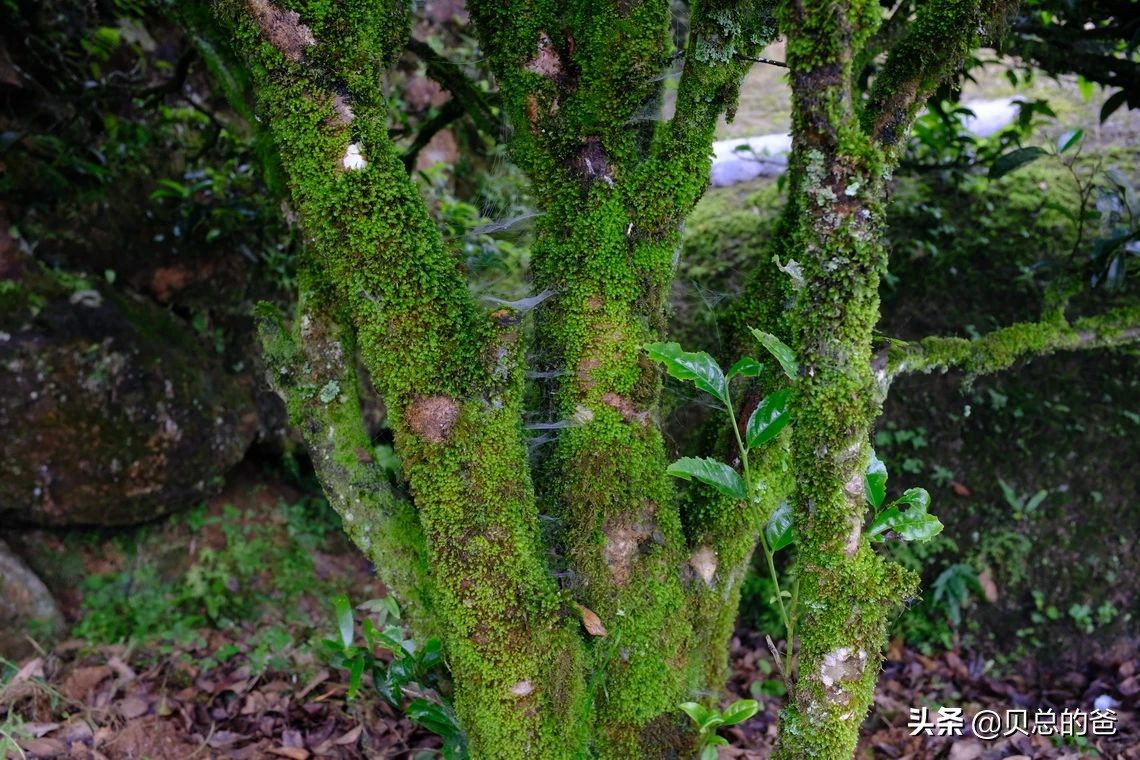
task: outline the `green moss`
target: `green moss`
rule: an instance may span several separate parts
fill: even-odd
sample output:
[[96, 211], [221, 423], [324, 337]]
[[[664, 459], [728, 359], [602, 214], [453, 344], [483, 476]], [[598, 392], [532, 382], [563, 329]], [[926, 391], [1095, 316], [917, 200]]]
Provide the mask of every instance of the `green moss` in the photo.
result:
[[[441, 635], [456, 684], [455, 707], [475, 753], [483, 757], [570, 757], [585, 751], [584, 692], [576, 621], [565, 619], [543, 558], [520, 423], [521, 378], [510, 333], [496, 330], [476, 305], [389, 138], [377, 72], [397, 53], [407, 29], [401, 6], [378, 2], [352, 5], [294, 2], [298, 17], [273, 13], [255, 23], [236, 4], [227, 6], [239, 47], [254, 67], [259, 112], [278, 144], [322, 286], [348, 314], [365, 364], [384, 399], [416, 508], [358, 513], [356, 500], [385, 493], [375, 482], [360, 481], [361, 424], [348, 353], [328, 358], [329, 376], [305, 379], [290, 408], [309, 437], [322, 476], [356, 541], [372, 554], [414, 549], [422, 532], [423, 559], [403, 557], [384, 564], [391, 573], [413, 568], [427, 569], [432, 622]], [[318, 392], [334, 380], [342, 392], [326, 405]], [[350, 146], [362, 157], [353, 162]], [[552, 687], [555, 672], [563, 681]]]

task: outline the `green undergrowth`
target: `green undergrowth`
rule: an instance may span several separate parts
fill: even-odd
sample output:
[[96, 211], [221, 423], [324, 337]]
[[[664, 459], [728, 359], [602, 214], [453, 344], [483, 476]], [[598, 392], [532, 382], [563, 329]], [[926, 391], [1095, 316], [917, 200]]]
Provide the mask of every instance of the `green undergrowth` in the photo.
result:
[[[328, 599], [348, 581], [338, 575], [324, 579], [313, 559], [321, 552], [338, 552], [339, 519], [322, 497], [306, 497], [292, 503], [281, 502], [270, 514], [246, 513], [230, 504], [208, 511], [204, 504], [160, 526], [146, 526], [114, 536], [112, 553], [124, 558], [114, 570], [91, 574], [82, 581], [81, 615], [70, 633], [93, 644], [127, 643], [164, 654], [208, 650], [205, 665], [221, 663], [241, 653], [255, 670], [288, 665], [288, 658], [309, 650], [309, 643], [326, 629]], [[222, 631], [224, 643], [218, 646], [210, 631]], [[178, 535], [173, 552], [165, 545]]]

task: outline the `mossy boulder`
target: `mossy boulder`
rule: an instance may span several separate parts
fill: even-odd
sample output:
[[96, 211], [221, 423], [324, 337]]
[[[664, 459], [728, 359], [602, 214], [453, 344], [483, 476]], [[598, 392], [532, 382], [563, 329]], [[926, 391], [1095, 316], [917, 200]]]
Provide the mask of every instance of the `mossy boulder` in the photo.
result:
[[174, 315], [150, 302], [74, 276], [42, 271], [28, 258], [19, 266], [8, 267], [0, 287], [0, 426], [6, 433], [0, 446], [0, 522], [48, 525], [120, 525], [138, 523], [193, 504], [220, 485], [222, 475], [244, 456], [259, 424], [248, 385], [226, 371], [210, 347]]

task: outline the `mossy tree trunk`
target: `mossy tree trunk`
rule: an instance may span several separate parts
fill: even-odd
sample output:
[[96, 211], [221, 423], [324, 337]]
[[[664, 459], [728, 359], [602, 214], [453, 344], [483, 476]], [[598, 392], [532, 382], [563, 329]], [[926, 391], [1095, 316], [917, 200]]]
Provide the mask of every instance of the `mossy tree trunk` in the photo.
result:
[[[262, 330], [272, 377], [310, 449], [318, 472], [348, 531], [404, 604], [417, 635], [441, 637], [455, 682], [454, 705], [476, 758], [656, 758], [692, 756], [695, 738], [679, 702], [714, 699], [723, 683], [739, 588], [765, 521], [783, 498], [793, 497], [798, 531], [800, 673], [781, 727], [780, 757], [849, 757], [871, 698], [889, 613], [914, 587], [914, 580], [873, 551], [862, 532], [868, 435], [887, 381], [906, 361], [925, 366], [960, 363], [968, 350], [943, 359], [937, 344], [907, 347], [905, 357], [872, 358], [878, 279], [886, 259], [878, 224], [898, 143], [924, 96], [964, 53], [974, 30], [998, 11], [971, 0], [931, 0], [889, 53], [867, 103], [853, 97], [852, 62], [876, 27], [881, 7], [871, 0], [710, 2], [693, 8], [685, 50], [673, 52], [668, 1], [471, 0], [470, 10], [501, 89], [513, 158], [531, 179], [541, 215], [532, 255], [535, 288], [546, 296], [530, 329], [522, 312], [478, 307], [390, 138], [380, 77], [406, 42], [409, 21], [402, 3], [300, 0], [220, 0], [215, 4], [253, 74], [259, 117], [275, 139], [312, 257], [292, 324], [266, 314]], [[665, 473], [668, 458], [656, 416], [662, 381], [641, 347], [664, 336], [666, 291], [675, 266], [682, 222], [706, 187], [714, 126], [733, 105], [750, 62], [778, 32], [786, 35], [795, 106], [790, 198], [775, 253], [799, 269], [794, 280], [765, 265], [754, 276], [735, 318], [783, 336], [799, 353], [801, 372], [792, 382], [794, 425], [753, 464], [765, 484], [753, 498], [733, 502], [700, 485], [679, 495]], [[410, 494], [395, 493], [369, 459], [352, 357], [357, 351], [386, 403]], [[679, 55], [684, 61], [673, 117], [661, 116], [662, 72]], [[529, 457], [524, 421], [536, 415], [560, 429], [551, 444]], [[527, 393], [526, 369], [543, 378]]]

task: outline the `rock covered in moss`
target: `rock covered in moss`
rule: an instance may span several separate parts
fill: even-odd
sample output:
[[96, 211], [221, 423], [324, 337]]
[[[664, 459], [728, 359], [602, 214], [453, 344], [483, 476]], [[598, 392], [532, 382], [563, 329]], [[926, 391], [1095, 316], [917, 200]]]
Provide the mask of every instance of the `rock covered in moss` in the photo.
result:
[[75, 277], [43, 273], [29, 263], [17, 277], [0, 281], [0, 429], [6, 430], [0, 449], [0, 517], [5, 522], [62, 525], [72, 524], [121, 525], [144, 521], [187, 506], [209, 494], [229, 467], [241, 459], [257, 430], [257, 417], [248, 391], [175, 316], [145, 300], [133, 300]]

